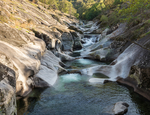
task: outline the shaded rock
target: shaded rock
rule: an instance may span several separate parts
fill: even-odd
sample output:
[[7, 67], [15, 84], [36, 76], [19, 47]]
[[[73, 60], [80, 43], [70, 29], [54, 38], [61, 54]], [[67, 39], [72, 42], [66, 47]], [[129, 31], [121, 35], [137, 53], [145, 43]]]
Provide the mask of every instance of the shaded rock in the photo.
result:
[[106, 59], [106, 57], [110, 51], [110, 49], [106, 48], [105, 49], [104, 48], [94, 51], [93, 52], [89, 54], [89, 58], [90, 57], [93, 59], [97, 59], [101, 61], [105, 61]]
[[120, 101], [121, 102], [117, 102], [115, 105], [113, 110], [115, 115], [124, 115], [128, 110], [129, 105], [127, 103]]
[[16, 99], [15, 90], [12, 86], [8, 84], [6, 80], [2, 80], [0, 83], [0, 115], [2, 111], [2, 114], [7, 115], [12, 115], [17, 114], [16, 107]]
[[38, 88], [50, 87], [50, 86], [47, 82], [42, 79], [38, 77], [34, 77], [32, 81], [32, 86]]
[[68, 55], [64, 53], [59, 52], [55, 55], [59, 57], [61, 61], [70, 61], [75, 59], [75, 58]]
[[104, 83], [105, 84], [113, 81], [108, 80], [104, 80], [103, 84]]
[[72, 35], [74, 40], [74, 44], [73, 48], [74, 50], [78, 50], [82, 49], [83, 46], [82, 45], [81, 41], [82, 35], [77, 33], [78, 32], [71, 32]]
[[149, 100], [150, 100], [150, 91], [149, 90], [144, 88], [140, 88], [140, 85], [136, 82], [138, 81], [133, 78], [129, 77], [128, 77], [124, 79], [122, 78], [118, 79], [117, 81], [118, 83], [123, 85], [132, 87], [136, 93], [137, 93]]
[[[60, 42], [61, 37], [60, 39], [61, 34], [57, 32], [50, 31], [50, 28], [49, 28], [48, 27], [46, 31], [45, 28], [37, 28], [32, 31], [35, 33], [35, 36], [41, 39], [45, 42], [46, 46], [47, 49], [50, 50], [57, 48], [55, 49], [59, 50], [57, 49], [61, 48], [61, 40]], [[49, 32], [48, 30], [49, 29]]]
[[[0, 64], [0, 112], [1, 110], [0, 114], [7, 114], [5, 115], [17, 114], [16, 107], [16, 96], [15, 92], [16, 94], [15, 88], [16, 90], [16, 84], [15, 71], [10, 68], [6, 66], [1, 63]], [[5, 60], [2, 61], [7, 63], [8, 65], [8, 62], [10, 67], [10, 62]]]
[[114, 31], [111, 29], [109, 29], [106, 34], [107, 35], [112, 33]]
[[61, 35], [62, 41], [62, 50], [65, 51], [73, 51], [73, 45], [74, 43], [72, 35], [69, 33], [66, 32]]
[[74, 31], [81, 33], [79, 34], [83, 34], [83, 32], [81, 30], [74, 26], [71, 26], [67, 29], [76, 30]]
[[97, 30], [93, 30], [90, 34], [101, 34], [103, 32], [102, 29], [95, 29]]

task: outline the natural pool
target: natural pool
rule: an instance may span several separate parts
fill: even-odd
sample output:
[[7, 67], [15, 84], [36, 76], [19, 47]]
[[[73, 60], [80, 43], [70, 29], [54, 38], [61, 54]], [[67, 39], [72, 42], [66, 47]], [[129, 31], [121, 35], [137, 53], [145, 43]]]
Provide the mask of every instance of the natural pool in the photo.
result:
[[[18, 115], [111, 115], [113, 106], [116, 102], [120, 101], [124, 101], [129, 104], [129, 109], [126, 115], [150, 115], [150, 102], [146, 100], [137, 94], [133, 92], [133, 90], [120, 85], [114, 82], [112, 82], [105, 84], [91, 84], [88, 80], [93, 77], [103, 78], [104, 76], [100, 74], [95, 74], [92, 76], [82, 75], [75, 73], [71, 74], [67, 74], [59, 75], [59, 77], [57, 81], [53, 87], [45, 89], [34, 89], [32, 93], [27, 97], [19, 100], [17, 102], [18, 106], [17, 111], [18, 109]], [[79, 69], [92, 66], [99, 64], [105, 64], [103, 63], [87, 59], [78, 59], [70, 62], [66, 62], [66, 63], [69, 67], [68, 69]]]

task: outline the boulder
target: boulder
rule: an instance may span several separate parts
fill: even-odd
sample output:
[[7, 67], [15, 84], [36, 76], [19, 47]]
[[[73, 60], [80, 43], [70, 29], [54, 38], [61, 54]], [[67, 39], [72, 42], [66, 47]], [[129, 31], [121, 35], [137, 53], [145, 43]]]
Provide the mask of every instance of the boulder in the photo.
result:
[[82, 49], [83, 46], [82, 45], [81, 41], [82, 35], [78, 33], [73, 31], [74, 32], [71, 32], [72, 35], [74, 40], [74, 44], [73, 48], [74, 50], [78, 50]]
[[115, 115], [124, 115], [128, 110], [129, 105], [127, 103], [120, 101], [121, 102], [117, 102], [115, 105], [113, 110]]
[[[60, 61], [61, 63], [60, 59], [55, 56], [51, 51], [47, 50], [46, 51], [45, 53], [42, 57], [41, 62], [40, 69], [36, 75], [34, 76], [37, 77], [35, 80], [35, 77], [34, 80], [36, 81], [34, 81], [36, 85], [36, 87], [47, 87], [49, 84], [49, 86], [53, 86], [56, 81], [58, 77], [57, 71], [59, 68], [63, 69], [59, 64]], [[40, 80], [40, 82], [38, 85], [37, 82], [38, 81]], [[48, 83], [44, 83], [44, 81], [46, 82]], [[39, 79], [37, 79], [37, 78], [41, 78]]]
[[97, 59], [101, 61], [105, 61], [106, 59], [106, 57], [111, 50], [112, 49], [107, 48], [103, 48], [92, 52], [89, 54], [87, 55], [93, 59]]
[[73, 45], [74, 43], [73, 38], [71, 34], [71, 33], [64, 32], [61, 36], [62, 40], [62, 50], [65, 51], [73, 51]]

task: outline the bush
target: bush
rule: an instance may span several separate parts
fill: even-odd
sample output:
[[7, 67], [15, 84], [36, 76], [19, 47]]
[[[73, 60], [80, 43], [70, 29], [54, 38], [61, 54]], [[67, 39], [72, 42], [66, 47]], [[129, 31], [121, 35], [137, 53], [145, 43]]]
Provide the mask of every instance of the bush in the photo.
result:
[[122, 3], [122, 1], [120, 0], [115, 0], [113, 4], [113, 5], [117, 5]]
[[146, 12], [145, 11], [149, 10], [150, 6], [150, 0], [123, 0], [125, 5], [126, 3], [127, 5], [128, 6], [119, 10], [119, 14], [123, 16], [121, 17], [125, 17], [124, 20], [125, 21], [129, 22], [129, 23], [136, 19], [136, 18], [140, 16], [141, 17], [145, 18], [149, 18], [147, 14], [145, 15]]
[[100, 21], [107, 23], [108, 21], [108, 17], [106, 15], [102, 15], [100, 19]]

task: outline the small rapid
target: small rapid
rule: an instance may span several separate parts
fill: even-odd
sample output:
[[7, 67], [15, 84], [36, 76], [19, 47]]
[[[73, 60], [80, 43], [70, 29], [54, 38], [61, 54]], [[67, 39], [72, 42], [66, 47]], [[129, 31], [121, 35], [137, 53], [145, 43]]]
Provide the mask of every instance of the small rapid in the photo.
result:
[[83, 42], [83, 46], [86, 47], [84, 46], [89, 46], [93, 44], [94, 44], [100, 40], [101, 36], [101, 33], [100, 35], [92, 34], [86, 34], [82, 40]]

